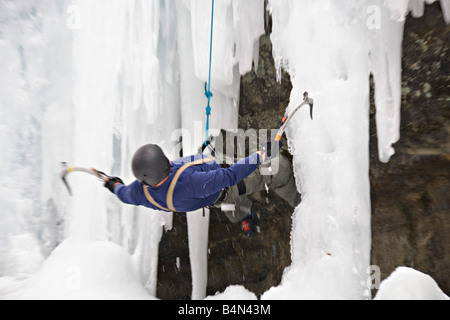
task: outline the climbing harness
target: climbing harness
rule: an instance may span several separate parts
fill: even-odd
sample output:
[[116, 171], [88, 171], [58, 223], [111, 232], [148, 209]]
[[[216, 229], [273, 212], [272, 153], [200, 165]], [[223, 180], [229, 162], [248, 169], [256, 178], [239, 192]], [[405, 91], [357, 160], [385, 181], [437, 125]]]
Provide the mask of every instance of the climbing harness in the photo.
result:
[[158, 208], [163, 211], [170, 212], [180, 212], [175, 209], [173, 202], [173, 196], [176, 185], [181, 175], [184, 171], [190, 167], [203, 164], [209, 162], [213, 162], [214, 160], [210, 158], [204, 158], [186, 164], [179, 169], [177, 171], [169, 187], [166, 198], [167, 208], [161, 205], [153, 198], [148, 190], [148, 186], [143, 185], [143, 190], [146, 197], [148, 201]]

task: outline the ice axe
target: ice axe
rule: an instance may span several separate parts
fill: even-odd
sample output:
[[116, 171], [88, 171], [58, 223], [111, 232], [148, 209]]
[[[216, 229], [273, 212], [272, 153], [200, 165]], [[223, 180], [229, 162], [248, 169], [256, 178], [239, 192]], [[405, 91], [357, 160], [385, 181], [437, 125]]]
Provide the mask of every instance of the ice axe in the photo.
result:
[[280, 141], [285, 130], [289, 122], [293, 117], [298, 110], [305, 105], [309, 105], [310, 107], [310, 116], [312, 121], [313, 119], [313, 111], [314, 101], [311, 97], [310, 99], [308, 92], [304, 92], [304, 98], [303, 102], [296, 107], [284, 116], [282, 120], [282, 123], [278, 131], [276, 136], [275, 141]]
[[69, 184], [68, 183], [66, 178], [69, 173], [74, 172], [81, 172], [89, 174], [94, 176], [98, 178], [102, 181], [104, 182], [108, 182], [111, 178], [111, 177], [102, 172], [92, 168], [92, 169], [85, 168], [81, 167], [69, 167], [66, 162], [62, 162], [63, 170], [61, 173], [61, 178], [67, 189], [71, 197], [73, 194]]

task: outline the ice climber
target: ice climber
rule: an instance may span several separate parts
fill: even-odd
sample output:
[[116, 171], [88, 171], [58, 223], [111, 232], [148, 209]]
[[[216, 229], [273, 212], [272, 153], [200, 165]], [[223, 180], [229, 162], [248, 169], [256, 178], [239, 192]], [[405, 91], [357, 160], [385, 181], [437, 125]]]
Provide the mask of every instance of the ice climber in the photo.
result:
[[266, 185], [294, 207], [300, 202], [300, 196], [297, 192], [291, 163], [287, 159], [280, 155], [279, 169], [277, 174], [269, 176], [261, 174], [260, 169], [261, 164], [279, 156], [279, 142], [269, 141], [261, 150], [227, 168], [223, 168], [214, 160], [202, 155], [187, 157], [171, 162], [159, 146], [150, 144], [142, 147], [136, 152], [132, 160], [132, 171], [137, 180], [127, 187], [120, 178], [114, 177], [105, 183], [105, 187], [115, 194], [123, 203], [138, 206], [143, 206], [156, 210], [171, 212], [190, 212], [207, 207], [221, 208], [222, 203], [236, 206], [234, 211], [225, 211], [227, 218], [233, 223], [240, 223], [245, 234], [250, 237], [258, 230], [260, 218], [254, 209], [252, 203], [246, 196], [266, 189]]

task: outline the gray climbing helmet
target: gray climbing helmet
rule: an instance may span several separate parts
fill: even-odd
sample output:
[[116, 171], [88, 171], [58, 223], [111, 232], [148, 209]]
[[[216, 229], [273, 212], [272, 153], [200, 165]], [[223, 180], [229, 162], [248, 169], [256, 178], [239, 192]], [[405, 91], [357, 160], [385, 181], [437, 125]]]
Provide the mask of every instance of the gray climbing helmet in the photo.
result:
[[158, 185], [160, 183], [172, 172], [171, 164], [161, 148], [156, 145], [150, 144], [142, 147], [134, 154], [132, 161], [132, 170], [134, 175], [138, 181], [145, 185], [152, 186]]

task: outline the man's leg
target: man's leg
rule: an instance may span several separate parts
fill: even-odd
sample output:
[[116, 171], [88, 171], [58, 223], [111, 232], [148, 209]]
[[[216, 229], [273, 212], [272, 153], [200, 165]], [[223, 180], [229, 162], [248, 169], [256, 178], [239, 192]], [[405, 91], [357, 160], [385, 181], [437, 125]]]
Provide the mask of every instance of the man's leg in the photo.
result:
[[236, 224], [240, 223], [242, 230], [247, 237], [252, 237], [256, 233], [260, 232], [259, 226], [260, 218], [259, 214], [253, 210], [253, 203], [248, 199], [246, 195], [240, 195], [242, 192], [242, 184], [241, 187], [235, 186], [229, 189], [228, 197], [225, 200], [224, 204], [232, 204], [236, 207], [234, 211], [226, 211], [224, 212], [227, 217], [231, 222]]
[[244, 180], [246, 187], [246, 194], [249, 195], [266, 189], [266, 186], [274, 191], [283, 199], [288, 202], [291, 207], [295, 208], [301, 202], [301, 197], [297, 190], [292, 166], [291, 162], [281, 155], [280, 154], [278, 172], [273, 175], [262, 175], [260, 170], [255, 171], [254, 173]]
[[233, 223], [238, 223], [240, 222], [251, 214], [252, 202], [244, 195], [240, 195], [240, 192], [238, 186], [234, 186], [228, 189], [227, 195], [224, 201], [224, 204], [235, 205], [235, 211], [223, 211], [229, 220]]
[[245, 186], [245, 190], [236, 186], [229, 188], [224, 204], [230, 204], [235, 205], [235, 211], [226, 211], [224, 212], [228, 219], [233, 223], [238, 223], [240, 222], [251, 214], [252, 202], [247, 196], [257, 192], [265, 190], [267, 185], [268, 188], [273, 190], [283, 199], [289, 203], [291, 207], [295, 208], [300, 203], [301, 197], [296, 188], [295, 180], [292, 165], [285, 157], [280, 155], [279, 171], [274, 175], [261, 175], [260, 169], [254, 172], [254, 173], [244, 180]]

